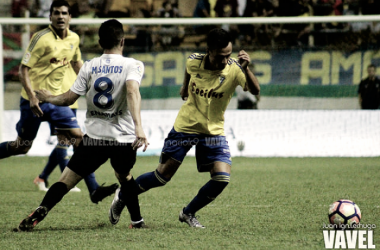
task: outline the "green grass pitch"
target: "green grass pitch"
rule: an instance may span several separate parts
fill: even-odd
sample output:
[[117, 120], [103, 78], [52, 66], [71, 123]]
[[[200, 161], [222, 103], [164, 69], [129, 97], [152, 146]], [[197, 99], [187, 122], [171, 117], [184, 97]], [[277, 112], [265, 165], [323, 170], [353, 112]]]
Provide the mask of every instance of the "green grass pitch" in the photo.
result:
[[[362, 224], [380, 224], [380, 183], [379, 158], [234, 158], [230, 184], [216, 200], [197, 214], [199, 220], [207, 229], [193, 229], [178, 221], [178, 213], [196, 194], [201, 186], [209, 180], [209, 174], [197, 172], [194, 157], [188, 157], [172, 180], [164, 187], [154, 189], [140, 196], [141, 210], [149, 229], [143, 230], [128, 230], [129, 214], [125, 209], [118, 225], [112, 226], [108, 220], [108, 211], [113, 196], [107, 198], [97, 205], [91, 203], [87, 189], [83, 181], [77, 185], [82, 189], [82, 193], [69, 193], [32, 232], [24, 233], [12, 232], [19, 222], [39, 205], [44, 195], [33, 184], [33, 180], [42, 169], [48, 157], [14, 157], [0, 160], [0, 249], [199, 249], [324, 249], [322, 226], [328, 223], [327, 215], [329, 204], [341, 198], [350, 199], [357, 203], [362, 211]], [[133, 173], [135, 177], [145, 172], [155, 170], [159, 157], [138, 157]], [[107, 162], [96, 172], [97, 182], [110, 184], [116, 181], [112, 168]], [[60, 172], [58, 167], [50, 177], [50, 184], [58, 179]], [[380, 244], [379, 230], [374, 229], [374, 244]]]

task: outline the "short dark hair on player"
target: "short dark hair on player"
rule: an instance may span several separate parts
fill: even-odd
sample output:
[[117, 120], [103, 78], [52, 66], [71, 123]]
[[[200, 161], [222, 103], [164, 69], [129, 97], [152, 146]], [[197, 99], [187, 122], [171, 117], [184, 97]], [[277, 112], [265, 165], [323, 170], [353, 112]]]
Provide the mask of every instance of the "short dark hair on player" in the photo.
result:
[[99, 34], [99, 43], [103, 49], [111, 49], [118, 45], [122, 39], [123, 39], [124, 35], [123, 27], [121, 23], [115, 19], [110, 19], [101, 24], [98, 34]]
[[207, 36], [207, 46], [209, 50], [220, 49], [224, 48], [228, 46], [229, 42], [231, 42], [231, 39], [228, 32], [226, 30], [218, 28], [215, 28], [210, 31]]
[[54, 7], [58, 8], [62, 6], [66, 6], [68, 9], [69, 14], [71, 14], [70, 5], [66, 0], [53, 0], [51, 5], [50, 8], [50, 15], [52, 15], [53, 9]]

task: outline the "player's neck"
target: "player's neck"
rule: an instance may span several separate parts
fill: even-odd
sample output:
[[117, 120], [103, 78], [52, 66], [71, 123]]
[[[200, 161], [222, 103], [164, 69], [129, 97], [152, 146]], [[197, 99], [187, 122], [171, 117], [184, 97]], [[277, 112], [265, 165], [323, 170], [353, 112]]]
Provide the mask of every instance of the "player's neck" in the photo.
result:
[[67, 36], [67, 29], [62, 30], [58, 30], [54, 27], [52, 26], [55, 32], [62, 40], [66, 38]]
[[209, 55], [206, 55], [205, 60], [205, 64], [204, 69], [211, 70], [215, 70], [212, 66], [210, 62]]
[[105, 49], [103, 52], [103, 54], [113, 54], [122, 55], [123, 53], [122, 54], [122, 49], [116, 48], [112, 48], [114, 49]]

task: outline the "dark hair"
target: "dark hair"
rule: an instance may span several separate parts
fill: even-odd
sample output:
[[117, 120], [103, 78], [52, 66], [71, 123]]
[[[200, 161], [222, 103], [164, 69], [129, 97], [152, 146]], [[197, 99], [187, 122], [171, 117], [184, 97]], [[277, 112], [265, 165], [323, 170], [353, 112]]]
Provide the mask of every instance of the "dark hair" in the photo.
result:
[[102, 23], [99, 29], [99, 43], [103, 49], [111, 49], [118, 45], [122, 39], [123, 39], [124, 35], [123, 27], [121, 23], [115, 19], [111, 19]]
[[57, 7], [66, 6], [68, 9], [69, 14], [71, 14], [70, 6], [68, 2], [65, 0], [53, 0], [51, 5], [50, 8], [50, 15], [52, 15], [53, 9], [55, 7]]
[[371, 67], [375, 69], [376, 69], [376, 66], [374, 64], [370, 64], [370, 66], [369, 64], [367, 68], [371, 68]]
[[229, 42], [231, 42], [231, 39], [228, 33], [228, 32], [223, 29], [217, 28], [215, 28], [210, 31], [207, 36], [207, 46], [209, 50], [220, 49], [224, 48], [228, 46]]

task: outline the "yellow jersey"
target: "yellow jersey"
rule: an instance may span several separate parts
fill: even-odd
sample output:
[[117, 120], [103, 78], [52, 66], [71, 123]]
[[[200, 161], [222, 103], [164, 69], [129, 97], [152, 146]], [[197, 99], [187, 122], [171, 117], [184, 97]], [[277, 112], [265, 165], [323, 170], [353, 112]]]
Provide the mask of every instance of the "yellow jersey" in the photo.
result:
[[188, 87], [188, 99], [182, 106], [178, 114], [173, 128], [178, 132], [215, 135], [224, 135], [224, 113], [238, 85], [244, 88], [246, 81], [245, 75], [240, 65], [236, 59], [230, 58], [226, 67], [222, 70], [209, 70], [204, 68], [206, 60], [208, 60], [208, 56], [204, 54], [200, 54], [194, 53], [187, 59], [186, 68], [189, 75], [190, 73], [190, 79]]
[[[49, 90], [54, 95], [58, 95], [64, 93], [69, 89], [76, 79], [76, 75], [70, 63], [72, 61], [76, 62], [81, 60], [81, 53], [79, 47], [80, 40], [77, 34], [67, 29], [67, 36], [62, 40], [56, 33], [50, 24], [49, 27], [34, 34], [25, 53], [21, 62], [24, 65], [30, 68], [29, 73], [32, 90], [44, 89]], [[21, 92], [22, 97], [28, 100], [24, 87]]]
[[[69, 67], [64, 77], [62, 84], [62, 93], [64, 93], [68, 91], [74, 83], [77, 77], [77, 75], [72, 67]], [[72, 109], [78, 109], [78, 101], [75, 102], [75, 103], [70, 106], [68, 106]]]

